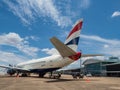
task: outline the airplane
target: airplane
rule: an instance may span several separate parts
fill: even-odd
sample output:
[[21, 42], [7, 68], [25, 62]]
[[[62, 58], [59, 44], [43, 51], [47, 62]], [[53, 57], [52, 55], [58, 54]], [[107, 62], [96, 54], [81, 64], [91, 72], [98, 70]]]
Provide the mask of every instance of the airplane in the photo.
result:
[[42, 58], [36, 59], [35, 59], [28, 61], [20, 63], [18, 63], [18, 64], [14, 66], [10, 65], [9, 66], [1, 65], [0, 66], [0, 67], [5, 68], [7, 69], [7, 73], [10, 75], [16, 74], [17, 72], [17, 75], [22, 74], [22, 76], [27, 76], [29, 72], [30, 73], [35, 73], [39, 75], [39, 77], [44, 77], [44, 75], [48, 72], [52, 72], [61, 68], [70, 64], [75, 61], [80, 59], [82, 57], [97, 56], [101, 56], [97, 54], [82, 54], [81, 52], [77, 52], [77, 49], [79, 41], [81, 29], [82, 29], [83, 19], [80, 19], [80, 20], [76, 22], [76, 23], [73, 27], [71, 31], [67, 37], [65, 43], [63, 43], [58, 39], [56, 37], [52, 37], [50, 40], [51, 42], [55, 47], [58, 50], [59, 54], [60, 55], [54, 55]]

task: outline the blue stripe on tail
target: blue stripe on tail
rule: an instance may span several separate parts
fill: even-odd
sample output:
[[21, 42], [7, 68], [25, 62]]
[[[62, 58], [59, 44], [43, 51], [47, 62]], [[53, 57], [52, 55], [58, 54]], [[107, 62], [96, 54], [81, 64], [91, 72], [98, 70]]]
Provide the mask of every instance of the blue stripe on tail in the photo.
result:
[[73, 39], [66, 44], [67, 45], [72, 45], [73, 44], [78, 45], [79, 39], [79, 37], [77, 37]]

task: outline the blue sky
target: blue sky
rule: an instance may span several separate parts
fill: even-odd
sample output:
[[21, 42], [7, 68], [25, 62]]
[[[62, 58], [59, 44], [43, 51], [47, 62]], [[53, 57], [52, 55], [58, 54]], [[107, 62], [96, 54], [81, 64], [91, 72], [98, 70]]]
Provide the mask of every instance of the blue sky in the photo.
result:
[[80, 41], [78, 50], [82, 50], [83, 54], [100, 53], [104, 54], [107, 56], [120, 56], [120, 5], [120, 0], [74, 0], [76, 1], [70, 0], [1, 0], [0, 3], [0, 64], [17, 63], [30, 60], [34, 58], [39, 58], [47, 56], [56, 54], [56, 50], [55, 50], [53, 45], [51, 44], [49, 40], [52, 36], [56, 36], [57, 37], [62, 41], [64, 42], [67, 35], [76, 21], [83, 17], [84, 21], [82, 30]]

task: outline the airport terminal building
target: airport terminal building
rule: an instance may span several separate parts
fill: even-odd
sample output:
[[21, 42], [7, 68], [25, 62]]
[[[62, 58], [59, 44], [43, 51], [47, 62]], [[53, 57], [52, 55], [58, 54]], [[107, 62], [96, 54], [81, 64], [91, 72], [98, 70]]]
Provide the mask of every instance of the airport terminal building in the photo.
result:
[[88, 74], [89, 73], [93, 75], [91, 76], [113, 76], [120, 77], [120, 59], [117, 57], [111, 57], [107, 60], [101, 60], [93, 59], [89, 59], [84, 62], [83, 61], [84, 68], [82, 70], [84, 74]]

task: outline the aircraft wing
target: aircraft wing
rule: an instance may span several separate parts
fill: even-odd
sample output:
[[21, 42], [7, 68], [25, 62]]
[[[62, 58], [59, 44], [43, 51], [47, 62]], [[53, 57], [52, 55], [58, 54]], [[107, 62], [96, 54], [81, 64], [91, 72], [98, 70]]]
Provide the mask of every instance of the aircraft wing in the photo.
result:
[[10, 69], [10, 67], [8, 66], [0, 65], [1, 68], [5, 68]]
[[17, 71], [24, 71], [29, 72], [31, 70], [21, 68], [8, 66], [2, 65], [0, 65], [1, 68], [12, 69], [16, 70]]
[[102, 54], [82, 54], [81, 57], [88, 57], [99, 56], [105, 56]]
[[57, 50], [58, 50], [62, 57], [67, 57], [73, 55], [77, 54], [76, 53], [76, 52], [63, 43], [55, 37], [51, 38], [50, 40]]

